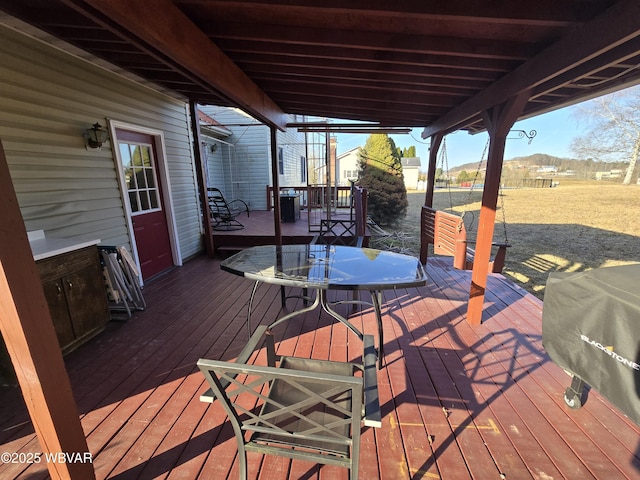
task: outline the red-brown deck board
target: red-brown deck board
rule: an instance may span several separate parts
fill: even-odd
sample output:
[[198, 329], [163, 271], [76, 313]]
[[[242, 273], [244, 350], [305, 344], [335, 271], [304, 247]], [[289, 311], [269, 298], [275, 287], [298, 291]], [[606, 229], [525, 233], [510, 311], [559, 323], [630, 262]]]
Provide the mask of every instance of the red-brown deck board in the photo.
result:
[[[491, 276], [485, 306], [485, 322], [473, 327], [464, 320], [471, 273], [453, 270], [448, 259], [431, 258], [427, 287], [384, 291], [383, 323], [385, 343], [385, 364], [378, 374], [383, 427], [363, 430], [360, 461], [360, 478], [401, 479], [405, 478], [484, 479], [573, 478], [640, 479], [640, 429], [592, 388], [585, 406], [576, 412], [567, 408], [562, 396], [571, 379], [548, 359], [541, 344], [541, 302], [499, 275]], [[247, 340], [246, 319], [251, 282], [221, 271], [218, 260], [199, 257], [148, 284], [144, 290], [148, 308], [127, 322], [110, 324], [107, 330], [65, 358], [97, 477], [124, 480], [138, 478], [237, 478], [237, 445], [220, 404], [207, 405], [198, 400], [206, 385], [195, 364], [199, 357], [233, 359]], [[325, 314], [315, 310], [274, 329], [279, 353], [342, 360], [356, 359], [360, 341]], [[17, 388], [4, 387], [0, 392], [0, 452], [37, 452], [41, 451]], [[249, 454], [250, 479], [347, 479], [347, 469]], [[254, 303], [253, 324], [274, 320], [281, 312], [279, 287], [261, 285]], [[45, 464], [0, 464], [0, 478], [48, 478]], [[367, 332], [375, 333], [375, 319], [371, 308], [353, 313], [345, 305], [336, 307]], [[287, 310], [299, 307], [302, 300], [290, 298]], [[345, 297], [348, 292], [330, 292]], [[264, 359], [263, 349], [255, 357]]]

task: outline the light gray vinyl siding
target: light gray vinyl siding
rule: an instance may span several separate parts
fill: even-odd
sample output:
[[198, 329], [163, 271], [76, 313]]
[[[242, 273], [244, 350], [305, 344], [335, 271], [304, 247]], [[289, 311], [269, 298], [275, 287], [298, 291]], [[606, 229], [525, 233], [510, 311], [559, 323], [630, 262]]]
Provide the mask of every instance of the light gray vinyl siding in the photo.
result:
[[[266, 186], [272, 185], [271, 172], [270, 129], [239, 110], [212, 106], [201, 106], [200, 109], [230, 130], [233, 134], [224, 140], [234, 145], [229, 156], [208, 156], [209, 186], [220, 188], [224, 193], [227, 200], [242, 199], [254, 210], [266, 210]], [[301, 182], [300, 157], [305, 155], [304, 135], [292, 128], [284, 132], [277, 132], [278, 147], [282, 147], [284, 155], [284, 174], [279, 176], [279, 185], [284, 186], [299, 186], [307, 184]]]
[[233, 134], [225, 139], [230, 145], [228, 154], [218, 156], [214, 155], [209, 157], [208, 167], [209, 175], [209, 186], [219, 188], [223, 193], [228, 201], [235, 199], [241, 199], [247, 203], [251, 210], [266, 210], [266, 187], [270, 182], [270, 175], [269, 128], [261, 124], [251, 117], [237, 110], [212, 106], [201, 106], [200, 109], [230, 130]]
[[[208, 186], [214, 187], [214, 179], [224, 178], [223, 160], [229, 158], [232, 153], [233, 148], [210, 138], [205, 137], [203, 141], [203, 147], [202, 151], [203, 155], [203, 163], [205, 167], [207, 187]], [[212, 152], [210, 148], [212, 145], [216, 145], [216, 151]]]
[[108, 119], [163, 132], [180, 252], [183, 259], [201, 251], [201, 227], [193, 156], [191, 151], [188, 111], [184, 103], [161, 94], [0, 25], [0, 135], [7, 157], [12, 178], [27, 230], [43, 229], [49, 237], [101, 238], [103, 244], [131, 246], [111, 143], [105, 144], [101, 150], [86, 151], [83, 132], [97, 121], [105, 126]]
[[[283, 132], [278, 132], [277, 138], [278, 146], [284, 148], [284, 175], [281, 175], [279, 179], [280, 186], [284, 187], [305, 186], [307, 181], [301, 182], [301, 176], [300, 157], [305, 155], [304, 134], [298, 132], [297, 129], [290, 128]], [[293, 117], [289, 120], [293, 121]]]

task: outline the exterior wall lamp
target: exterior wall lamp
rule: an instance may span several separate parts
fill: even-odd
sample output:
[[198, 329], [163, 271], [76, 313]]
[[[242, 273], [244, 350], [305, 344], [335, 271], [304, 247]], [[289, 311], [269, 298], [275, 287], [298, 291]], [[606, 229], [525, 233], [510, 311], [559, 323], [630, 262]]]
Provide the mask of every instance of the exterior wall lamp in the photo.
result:
[[86, 140], [86, 146], [87, 150], [101, 149], [102, 145], [107, 141], [109, 135], [108, 131], [104, 129], [99, 123], [95, 123], [91, 128], [86, 130], [84, 136]]

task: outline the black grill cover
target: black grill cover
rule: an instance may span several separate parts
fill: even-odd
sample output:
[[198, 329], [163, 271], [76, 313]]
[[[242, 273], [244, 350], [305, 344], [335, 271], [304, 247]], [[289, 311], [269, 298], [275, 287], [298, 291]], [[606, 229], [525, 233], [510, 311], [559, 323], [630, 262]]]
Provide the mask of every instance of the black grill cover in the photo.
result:
[[640, 265], [616, 266], [575, 273], [553, 273], [549, 275], [545, 291], [542, 322], [543, 346], [556, 364], [576, 375], [597, 390], [632, 419], [636, 424], [640, 424]]

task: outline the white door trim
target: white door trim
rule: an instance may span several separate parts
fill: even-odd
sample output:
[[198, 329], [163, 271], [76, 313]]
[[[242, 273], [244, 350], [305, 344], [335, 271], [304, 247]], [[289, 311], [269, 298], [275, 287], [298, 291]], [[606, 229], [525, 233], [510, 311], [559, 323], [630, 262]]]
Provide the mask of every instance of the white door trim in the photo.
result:
[[107, 118], [107, 122], [113, 142], [112, 150], [114, 154], [114, 158], [121, 196], [126, 215], [127, 229], [135, 260], [139, 270], [141, 272], [138, 252], [135, 237], [133, 230], [132, 213], [126, 187], [121, 156], [117, 138], [116, 129], [127, 130], [153, 136], [157, 154], [157, 172], [161, 179], [164, 202], [163, 206], [166, 217], [174, 265], [182, 265], [182, 258], [180, 254], [179, 240], [175, 218], [166, 151], [163, 131], [157, 130]]

